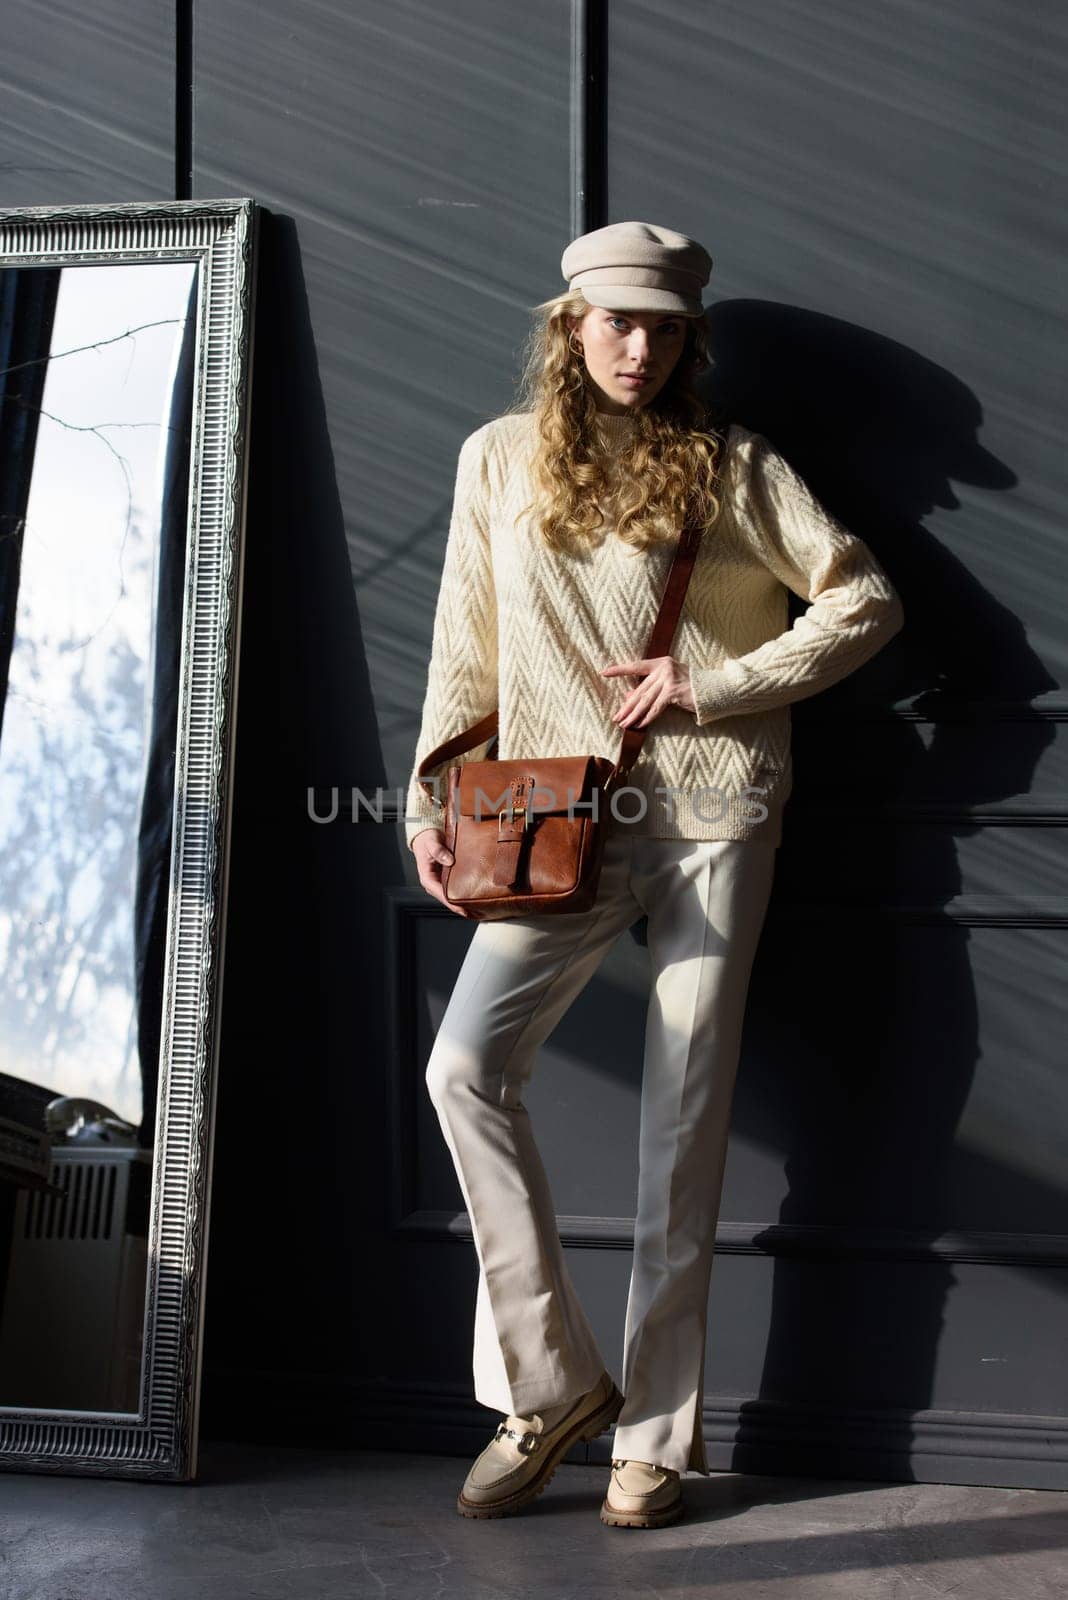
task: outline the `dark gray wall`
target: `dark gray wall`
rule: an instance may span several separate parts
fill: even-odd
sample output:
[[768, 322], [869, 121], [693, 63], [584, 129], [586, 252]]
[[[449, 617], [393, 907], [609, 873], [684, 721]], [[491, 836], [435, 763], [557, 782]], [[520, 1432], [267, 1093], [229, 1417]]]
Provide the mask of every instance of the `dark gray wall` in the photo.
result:
[[[395, 0], [346, 8], [217, 0], [209, 8], [23, 6], [9, 32], [0, 141], [2, 204], [250, 194], [268, 208], [263, 235], [231, 910], [207, 1316], [205, 1431], [473, 1451], [493, 1420], [469, 1396], [475, 1262], [456, 1183], [421, 1081], [427, 1051], [470, 932], [421, 893], [395, 822], [309, 821], [306, 789], [403, 785], [414, 746], [457, 448], [466, 433], [507, 404], [531, 305], [562, 287], [558, 255], [578, 228], [637, 216], [696, 233], [712, 250], [715, 384], [878, 552], [904, 596], [908, 628], [861, 674], [794, 711], [796, 788], [753, 982], [712, 1290], [704, 1420], [713, 1464], [754, 1470], [1055, 1486], [1068, 1481], [1063, 1298], [1068, 1282], [1062, 998], [1066, 934], [1063, 327], [1065, 19], [1054, 4], [697, 5], [651, 0], [602, 6]], [[639, 928], [623, 938], [543, 1051], [529, 1098], [576, 1275], [608, 1357], [619, 1365], [634, 1194], [640, 1035], [648, 973]], [[576, 75], [572, 24], [593, 48]]]

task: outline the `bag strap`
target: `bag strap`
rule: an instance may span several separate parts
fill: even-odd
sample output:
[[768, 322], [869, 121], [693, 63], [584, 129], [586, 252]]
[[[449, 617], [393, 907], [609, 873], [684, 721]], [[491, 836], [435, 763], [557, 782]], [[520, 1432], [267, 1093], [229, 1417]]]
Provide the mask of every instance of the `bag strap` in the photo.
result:
[[[681, 533], [662, 596], [660, 608], [643, 655], [638, 659], [651, 659], [668, 654], [678, 623], [702, 536], [702, 527], [693, 520], [688, 520]], [[644, 727], [632, 726], [624, 730], [614, 771], [606, 782], [614, 788], [624, 783], [640, 751], [650, 725]]]
[[[680, 535], [662, 595], [658, 613], [644, 652], [638, 659], [650, 659], [667, 654], [676, 630], [703, 532], [702, 525], [691, 516], [687, 520]], [[431, 750], [420, 763], [416, 776], [430, 799], [443, 807], [444, 803], [434, 792], [428, 776], [433, 768], [489, 739], [498, 729], [498, 709], [494, 709], [478, 721]], [[624, 730], [616, 763], [606, 782], [606, 789], [618, 787], [624, 782], [640, 752], [648, 727], [631, 726]], [[729, 424], [724, 421], [718, 430], [722, 445], [720, 464], [725, 460]]]

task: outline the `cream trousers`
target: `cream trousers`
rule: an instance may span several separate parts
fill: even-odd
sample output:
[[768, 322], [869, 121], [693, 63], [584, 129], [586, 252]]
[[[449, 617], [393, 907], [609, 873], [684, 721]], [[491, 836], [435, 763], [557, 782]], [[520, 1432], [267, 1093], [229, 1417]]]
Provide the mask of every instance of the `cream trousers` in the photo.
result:
[[451, 1153], [471, 1223], [479, 1265], [473, 1360], [476, 1400], [496, 1411], [523, 1416], [576, 1398], [594, 1386], [606, 1365], [568, 1273], [547, 1178], [522, 1097], [540, 1047], [621, 933], [646, 912], [651, 983], [646, 1019], [640, 1111], [638, 1194], [620, 1386], [626, 1399], [615, 1428], [612, 1455], [707, 1473], [702, 1414], [707, 1303], [731, 1107], [749, 979], [774, 875], [775, 845], [756, 841], [694, 841], [643, 837], [620, 822], [607, 837], [597, 900], [587, 913], [519, 917], [478, 923], [437, 1033], [426, 1071], [427, 1088]]

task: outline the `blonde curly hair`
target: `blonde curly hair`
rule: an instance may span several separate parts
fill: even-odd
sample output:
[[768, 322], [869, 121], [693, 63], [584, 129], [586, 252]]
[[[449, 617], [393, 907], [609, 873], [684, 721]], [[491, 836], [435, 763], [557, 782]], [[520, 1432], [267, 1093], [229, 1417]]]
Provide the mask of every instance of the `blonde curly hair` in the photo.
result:
[[676, 540], [688, 513], [695, 513], [705, 528], [720, 514], [719, 484], [726, 439], [713, 429], [712, 411], [691, 387], [694, 376], [711, 364], [703, 318], [686, 317], [685, 344], [666, 383], [649, 404], [635, 409], [633, 438], [612, 456], [594, 449], [593, 430], [597, 407], [581, 356], [571, 347], [569, 317], [581, 319], [591, 307], [580, 289], [570, 289], [532, 308], [535, 319], [523, 349], [523, 366], [514, 403], [503, 414], [534, 413], [537, 443], [530, 468], [536, 496], [522, 511], [536, 511], [535, 526], [550, 549], [581, 549], [598, 541], [605, 517], [602, 505], [612, 499], [614, 535], [637, 549]]

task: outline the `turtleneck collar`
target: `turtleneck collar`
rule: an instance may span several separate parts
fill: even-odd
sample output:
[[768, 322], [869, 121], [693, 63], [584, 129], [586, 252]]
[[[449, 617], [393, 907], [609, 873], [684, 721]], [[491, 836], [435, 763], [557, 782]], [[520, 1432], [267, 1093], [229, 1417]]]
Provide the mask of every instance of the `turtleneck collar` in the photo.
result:
[[632, 437], [637, 425], [635, 415], [631, 412], [616, 414], [596, 411], [594, 421], [595, 435], [604, 447], [610, 450], [618, 449]]

